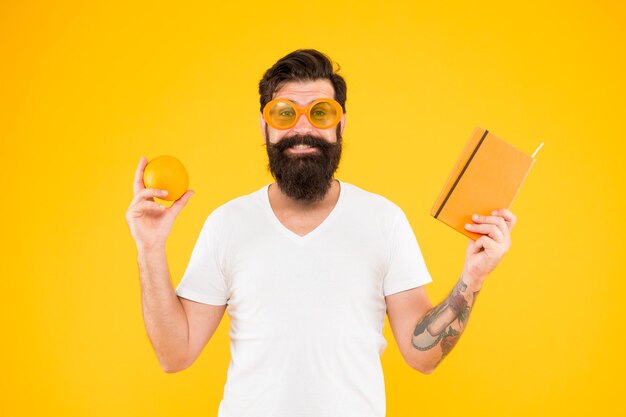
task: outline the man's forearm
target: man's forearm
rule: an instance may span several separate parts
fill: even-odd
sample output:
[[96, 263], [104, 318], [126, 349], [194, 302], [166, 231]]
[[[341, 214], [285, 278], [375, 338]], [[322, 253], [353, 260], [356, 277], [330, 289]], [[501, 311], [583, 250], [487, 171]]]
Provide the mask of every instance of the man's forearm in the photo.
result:
[[417, 324], [412, 336], [412, 345], [414, 349], [424, 353], [424, 355], [419, 355], [420, 359], [429, 363], [422, 364], [421, 368], [433, 370], [452, 349], [465, 329], [471, 311], [480, 289], [470, 288], [470, 281], [461, 276], [459, 280], [447, 298], [427, 313]]
[[188, 321], [183, 307], [172, 286], [166, 258], [165, 244], [159, 247], [145, 248], [138, 248], [138, 259], [142, 296], [142, 305], [144, 321], [148, 335], [161, 366], [167, 372], [173, 372], [183, 367], [188, 348]]

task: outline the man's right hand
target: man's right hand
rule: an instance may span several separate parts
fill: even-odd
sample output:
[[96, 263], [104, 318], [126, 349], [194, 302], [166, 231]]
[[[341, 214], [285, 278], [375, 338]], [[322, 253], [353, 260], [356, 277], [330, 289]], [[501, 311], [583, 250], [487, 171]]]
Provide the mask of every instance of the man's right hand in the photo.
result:
[[140, 161], [135, 174], [133, 187], [134, 197], [126, 213], [126, 218], [131, 234], [135, 241], [138, 247], [152, 247], [164, 245], [171, 231], [174, 222], [177, 216], [195, 191], [189, 190], [168, 208], [166, 208], [154, 201], [154, 197], [164, 198], [167, 194], [166, 190], [161, 190], [149, 188], [145, 188], [143, 181], [143, 175], [145, 167], [148, 162], [147, 158], [141, 157]]

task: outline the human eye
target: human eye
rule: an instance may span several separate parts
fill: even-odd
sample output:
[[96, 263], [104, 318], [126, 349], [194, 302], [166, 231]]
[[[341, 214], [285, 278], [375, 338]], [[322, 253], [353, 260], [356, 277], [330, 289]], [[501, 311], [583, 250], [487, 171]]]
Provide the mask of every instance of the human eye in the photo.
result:
[[294, 111], [290, 109], [285, 109], [287, 110], [282, 110], [279, 114], [280, 117], [292, 117], [296, 114], [295, 113]]
[[311, 110], [311, 118], [318, 121], [324, 121], [328, 119], [332, 119], [336, 114], [333, 107], [329, 103], [325, 102], [320, 102], [315, 105]]

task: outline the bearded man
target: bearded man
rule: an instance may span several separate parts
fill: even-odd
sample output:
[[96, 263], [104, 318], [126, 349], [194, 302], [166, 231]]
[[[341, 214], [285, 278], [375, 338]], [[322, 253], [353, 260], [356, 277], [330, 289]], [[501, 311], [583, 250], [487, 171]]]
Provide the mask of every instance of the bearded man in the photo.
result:
[[517, 220], [508, 210], [499, 210], [488, 216], [476, 216], [469, 229], [484, 236], [469, 243], [460, 278], [447, 298], [433, 308], [423, 286], [432, 281], [407, 217], [399, 207], [386, 198], [334, 178], [340, 161], [342, 136], [346, 123], [346, 83], [327, 56], [315, 50], [297, 50], [278, 60], [260, 80], [260, 126], [267, 148], [270, 170], [276, 182], [219, 206], [207, 217], [179, 285], [173, 290], [166, 260], [165, 242], [175, 219], [193, 193], [189, 191], [167, 210], [159, 209], [152, 198], [164, 195], [161, 190], [143, 188], [142, 176], [147, 160], [142, 157], [135, 175], [135, 197], [125, 216], [137, 245], [145, 326], [160, 364], [166, 372], [177, 372], [191, 366], [213, 334], [226, 310], [230, 319], [231, 360], [218, 417], [310, 416], [381, 417], [385, 415], [385, 391], [380, 356], [388, 344], [382, 334], [386, 313], [400, 351], [409, 366], [429, 375], [454, 346], [466, 326], [469, 314], [487, 274], [496, 266], [510, 245], [510, 231]]

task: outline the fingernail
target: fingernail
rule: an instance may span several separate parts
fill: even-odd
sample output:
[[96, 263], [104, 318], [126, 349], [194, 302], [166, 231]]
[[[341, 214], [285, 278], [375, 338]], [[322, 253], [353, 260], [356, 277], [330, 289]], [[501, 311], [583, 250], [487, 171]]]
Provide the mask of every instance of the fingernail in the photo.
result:
[[166, 190], [161, 190], [161, 194], [163, 195], [167, 195], [168, 193], [168, 191]]
[[473, 226], [471, 224], [465, 224], [465, 228], [469, 229]]
[[472, 219], [476, 221], [476, 219], [477, 221], [479, 216], [477, 214], [473, 214], [475, 215], [472, 215]]
[[492, 215], [496, 215], [497, 213], [497, 209], [496, 211], [492, 211], [491, 214]]

